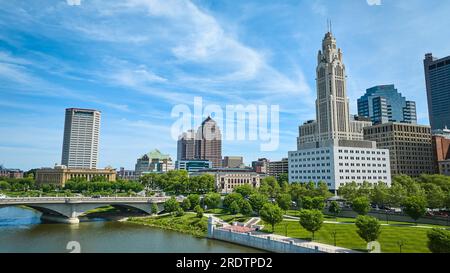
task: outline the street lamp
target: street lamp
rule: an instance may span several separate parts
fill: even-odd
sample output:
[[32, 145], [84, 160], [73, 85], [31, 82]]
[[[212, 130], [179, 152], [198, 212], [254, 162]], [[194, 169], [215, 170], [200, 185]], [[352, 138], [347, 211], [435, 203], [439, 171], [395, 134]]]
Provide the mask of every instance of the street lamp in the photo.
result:
[[402, 248], [405, 244], [406, 243], [402, 240], [398, 240], [400, 241], [397, 241], [397, 246], [398, 244], [400, 253], [402, 253]]

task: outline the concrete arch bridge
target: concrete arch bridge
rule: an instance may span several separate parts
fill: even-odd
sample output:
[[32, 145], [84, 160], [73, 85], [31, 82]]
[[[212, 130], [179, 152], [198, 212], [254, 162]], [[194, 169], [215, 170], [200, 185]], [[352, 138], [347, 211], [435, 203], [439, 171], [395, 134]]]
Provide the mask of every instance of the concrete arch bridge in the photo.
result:
[[[83, 197], [25, 197], [23, 198], [6, 198], [0, 199], [0, 208], [10, 206], [25, 206], [41, 212], [43, 217], [51, 220], [66, 223], [79, 223], [79, 216], [90, 210], [106, 206], [124, 207], [138, 210], [150, 215], [152, 204], [157, 204], [158, 212], [162, 211], [164, 202], [168, 200], [171, 197], [103, 197], [99, 198]], [[177, 198], [177, 201], [181, 202], [181, 198]]]

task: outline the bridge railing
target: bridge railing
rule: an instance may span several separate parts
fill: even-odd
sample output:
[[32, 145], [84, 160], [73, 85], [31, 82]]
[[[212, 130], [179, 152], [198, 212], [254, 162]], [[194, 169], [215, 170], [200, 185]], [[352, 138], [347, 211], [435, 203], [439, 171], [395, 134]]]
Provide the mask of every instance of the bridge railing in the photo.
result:
[[[0, 199], [0, 204], [15, 203], [24, 203], [41, 202], [39, 203], [48, 202], [55, 202], [59, 203], [63, 202], [67, 203], [74, 202], [96, 202], [94, 203], [101, 202], [120, 202], [118, 201], [127, 202], [136, 202], [161, 203], [166, 201], [171, 197], [101, 197], [97, 198], [89, 197], [15, 197], [11, 198], [9, 197]], [[183, 201], [179, 198], [177, 198], [177, 201]]]

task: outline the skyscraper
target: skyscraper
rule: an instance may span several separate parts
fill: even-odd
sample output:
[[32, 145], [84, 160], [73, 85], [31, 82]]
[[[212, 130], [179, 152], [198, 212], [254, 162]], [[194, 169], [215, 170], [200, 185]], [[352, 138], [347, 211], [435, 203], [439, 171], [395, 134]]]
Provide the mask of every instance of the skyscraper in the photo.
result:
[[61, 164], [67, 166], [68, 168], [85, 169], [96, 169], [98, 160], [99, 135], [100, 125], [100, 111], [88, 109], [68, 108], [65, 114], [64, 141], [63, 139], [62, 159]]
[[318, 59], [316, 83], [317, 92], [316, 109], [316, 120], [308, 121], [299, 127], [298, 147], [296, 151], [290, 151], [288, 155], [288, 162], [289, 182], [312, 182], [316, 183], [325, 182], [331, 190], [336, 191], [340, 186], [353, 182], [360, 184], [366, 181], [372, 184], [377, 184], [381, 183], [391, 185], [389, 150], [385, 149], [377, 149], [375, 142], [363, 140], [363, 128], [372, 125], [372, 122], [358, 116], [349, 115], [349, 104], [346, 92], [346, 76], [342, 51], [337, 48], [336, 41], [330, 30], [325, 36], [322, 42], [322, 49], [318, 54]]
[[215, 121], [210, 117], [209, 117], [204, 120], [199, 128], [198, 127], [196, 138], [196, 159], [207, 160], [211, 161], [213, 165], [213, 168], [218, 168], [222, 166], [222, 148], [221, 133], [220, 129]]
[[177, 161], [192, 160], [194, 160], [196, 155], [195, 148], [195, 134], [194, 130], [188, 130], [187, 132], [183, 132], [181, 136], [179, 138], [177, 144]]
[[204, 160], [211, 161], [214, 169], [222, 166], [222, 147], [221, 132], [215, 121], [210, 117], [206, 118], [196, 132], [192, 130], [182, 133], [177, 142], [177, 161], [192, 160]]
[[390, 122], [396, 122], [416, 124], [417, 122], [416, 109], [416, 105], [414, 101], [408, 101], [397, 90], [394, 85], [380, 85], [367, 89], [365, 94], [360, 98], [358, 100], [358, 115], [370, 118], [374, 124], [380, 124]]
[[344, 141], [349, 140], [363, 140], [363, 127], [373, 125], [370, 121], [355, 118], [349, 114], [349, 103], [346, 90], [346, 69], [343, 60], [343, 54], [341, 50], [337, 48], [336, 41], [331, 32], [327, 32], [322, 42], [322, 49], [318, 51], [316, 74], [316, 86], [317, 90], [316, 109], [316, 120], [311, 120], [304, 123], [299, 129], [299, 137], [297, 141], [298, 149], [302, 148], [315, 147], [317, 142], [325, 142], [332, 143], [340, 140]]
[[444, 129], [446, 127], [450, 128], [450, 56], [441, 59], [435, 58], [431, 53], [425, 54], [424, 64], [425, 76], [427, 93], [429, 114], [431, 129], [434, 130]]

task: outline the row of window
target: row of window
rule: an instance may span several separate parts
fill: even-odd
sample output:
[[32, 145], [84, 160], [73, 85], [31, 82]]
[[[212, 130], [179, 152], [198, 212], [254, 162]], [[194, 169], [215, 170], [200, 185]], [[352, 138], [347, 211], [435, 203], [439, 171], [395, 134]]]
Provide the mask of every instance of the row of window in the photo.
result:
[[290, 160], [294, 162], [309, 161], [314, 161], [318, 160], [316, 161], [325, 160], [330, 160], [330, 157], [328, 156], [326, 157], [321, 157], [311, 158], [295, 159]]
[[352, 160], [366, 160], [371, 161], [369, 160], [374, 161], [386, 161], [386, 158], [382, 157], [384, 158], [379, 158], [371, 157], [373, 158], [367, 157], [368, 158], [364, 157], [355, 157], [343, 156], [339, 156], [339, 159]]
[[353, 169], [349, 170], [350, 169], [342, 170], [342, 169], [338, 171], [341, 173], [371, 173], [387, 173], [387, 170], [366, 170], [362, 169], [364, 170], [356, 169], [358, 170]]

